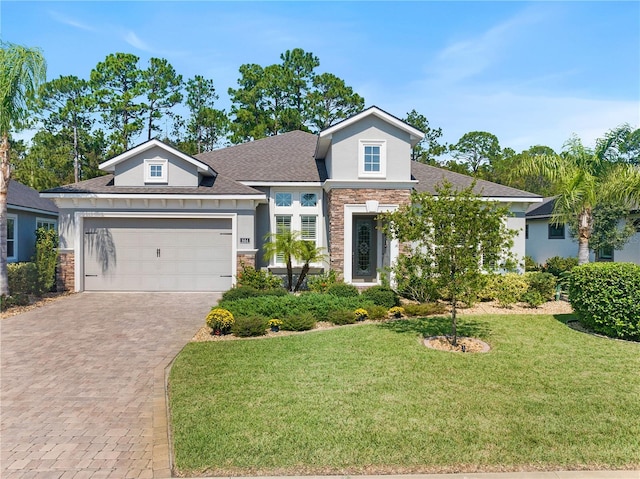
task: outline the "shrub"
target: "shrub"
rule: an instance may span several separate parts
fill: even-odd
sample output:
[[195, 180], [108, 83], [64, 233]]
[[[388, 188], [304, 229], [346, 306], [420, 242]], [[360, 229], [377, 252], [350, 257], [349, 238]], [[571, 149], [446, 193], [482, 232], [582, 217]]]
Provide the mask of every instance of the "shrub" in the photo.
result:
[[[557, 281], [555, 276], [549, 273], [537, 272], [527, 272], [524, 276], [528, 284], [528, 288], [527, 292], [537, 292], [542, 298], [544, 302], [553, 300], [555, 296], [555, 290]], [[524, 297], [522, 301], [526, 301]]]
[[350, 310], [344, 309], [334, 310], [329, 313], [328, 320], [335, 325], [339, 325], [354, 324], [357, 318], [355, 312]]
[[352, 285], [346, 283], [340, 282], [341, 283], [336, 283], [330, 286], [327, 290], [328, 294], [340, 297], [356, 297], [360, 295], [358, 288]]
[[398, 294], [404, 298], [420, 302], [434, 301], [440, 298], [440, 296], [435, 279], [430, 272], [432, 267], [430, 263], [422, 263], [423, 256], [400, 255], [393, 269], [393, 274], [396, 281]]
[[569, 300], [578, 319], [586, 326], [596, 332], [612, 337], [640, 341], [640, 266], [629, 263], [590, 263], [573, 268], [570, 278], [569, 287]]
[[371, 307], [368, 310], [369, 314], [369, 318], [373, 320], [379, 320], [384, 319], [388, 317], [388, 310], [387, 308], [383, 306], [376, 305]]
[[547, 301], [539, 291], [530, 289], [524, 293], [521, 300], [526, 303], [530, 306], [536, 308], [543, 304]]
[[51, 291], [55, 285], [56, 279], [56, 267], [58, 254], [57, 250], [58, 246], [58, 235], [57, 230], [53, 229], [38, 228], [35, 233], [36, 237], [36, 253], [34, 259], [38, 273], [38, 285], [39, 293]]
[[282, 287], [282, 280], [268, 271], [257, 270], [252, 266], [241, 264], [242, 271], [237, 274], [237, 282], [238, 286], [247, 286], [252, 287], [258, 290], [265, 290], [274, 289]]
[[388, 313], [391, 317], [396, 318], [400, 318], [404, 316], [405, 315], [405, 311], [404, 307], [396, 306], [389, 309]]
[[261, 316], [250, 316], [248, 317], [238, 317], [231, 327], [232, 334], [239, 337], [253, 337], [266, 335], [267, 319]]
[[316, 320], [312, 313], [308, 312], [304, 312], [299, 314], [293, 314], [284, 318], [283, 321], [282, 329], [290, 331], [304, 331], [314, 329], [316, 325]]
[[354, 311], [355, 318], [356, 316], [356, 321], [363, 321], [367, 319], [368, 319], [369, 315], [368, 311], [363, 308], [359, 308]]
[[17, 294], [7, 296], [5, 295], [0, 296], [0, 311], [4, 311], [10, 307], [19, 306], [25, 306], [29, 304], [29, 298], [27, 294], [21, 293], [15, 293]]
[[404, 305], [405, 313], [409, 316], [426, 316], [445, 313], [446, 309], [445, 305], [440, 303], [421, 303], [417, 304], [408, 304]]
[[307, 280], [307, 287], [309, 291], [314, 292], [322, 293], [326, 293], [329, 287], [338, 282], [337, 273], [333, 270], [328, 270], [327, 272], [315, 275], [309, 276]]
[[212, 308], [212, 309], [206, 318], [206, 322], [207, 326], [211, 328], [215, 332], [219, 332], [222, 334], [226, 334], [230, 332], [231, 328], [235, 321], [233, 314], [229, 311], [225, 309], [221, 308]]
[[261, 296], [284, 296], [289, 293], [283, 288], [277, 288], [260, 290], [250, 286], [237, 286], [225, 292], [222, 296], [222, 301], [233, 301], [239, 299]]
[[540, 269], [540, 265], [539, 265], [534, 261], [532, 257], [528, 256], [525, 256], [524, 264], [526, 273], [527, 272], [532, 271], [539, 271]]
[[8, 286], [11, 296], [34, 294], [40, 294], [39, 279], [39, 274], [36, 264], [32, 262], [25, 262], [21, 263], [12, 263], [7, 265]]
[[518, 302], [527, 291], [528, 290], [528, 286], [527, 282], [522, 275], [514, 273], [508, 273], [501, 275], [496, 275], [493, 280], [497, 282], [495, 286], [496, 298], [501, 307], [509, 307]]
[[570, 272], [575, 267], [578, 265], [578, 259], [574, 257], [569, 257], [565, 258], [558, 256], [548, 258], [545, 264], [541, 267], [541, 271], [552, 274], [557, 278], [561, 277], [562, 273]]
[[362, 296], [377, 305], [389, 308], [399, 305], [399, 297], [397, 293], [389, 287], [378, 285], [366, 289], [362, 292]]

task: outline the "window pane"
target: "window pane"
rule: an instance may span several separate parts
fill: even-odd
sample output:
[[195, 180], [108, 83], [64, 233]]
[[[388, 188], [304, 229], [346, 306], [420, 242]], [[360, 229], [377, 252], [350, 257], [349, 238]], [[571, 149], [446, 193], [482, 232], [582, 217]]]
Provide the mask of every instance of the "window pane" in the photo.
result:
[[[277, 215], [275, 219], [276, 219], [276, 232], [277, 234], [281, 233], [285, 233], [291, 231], [291, 215]], [[284, 254], [276, 254], [276, 263], [284, 263]]]
[[162, 177], [162, 165], [150, 165], [150, 176], [153, 177], [158, 177], [158, 178]]
[[548, 237], [551, 239], [564, 239], [565, 237], [565, 225], [563, 224], [556, 225], [552, 224], [549, 224], [549, 232]]
[[305, 240], [316, 241], [316, 216], [301, 216], [301, 239]]
[[364, 157], [364, 172], [380, 172], [380, 146], [365, 146]]
[[317, 195], [314, 193], [304, 193], [301, 197], [301, 206], [306, 207], [315, 207], [317, 204]]
[[291, 206], [292, 204], [292, 194], [290, 193], [276, 193], [275, 198], [276, 207], [277, 206]]
[[15, 223], [13, 218], [8, 218], [7, 221], [7, 239], [12, 241], [15, 237]]

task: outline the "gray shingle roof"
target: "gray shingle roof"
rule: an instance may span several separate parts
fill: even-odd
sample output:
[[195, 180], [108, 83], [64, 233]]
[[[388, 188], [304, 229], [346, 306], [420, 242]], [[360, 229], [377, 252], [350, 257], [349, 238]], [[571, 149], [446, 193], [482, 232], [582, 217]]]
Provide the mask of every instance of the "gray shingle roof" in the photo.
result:
[[542, 203], [540, 203], [531, 205], [527, 210], [526, 215], [527, 218], [534, 217], [548, 217], [552, 216], [555, 203], [555, 197], [548, 197], [544, 199]]
[[39, 192], [14, 180], [10, 180], [8, 188], [8, 193], [7, 202], [9, 209], [11, 206], [35, 209], [50, 212], [54, 214], [58, 214], [58, 208], [51, 200], [40, 197]]
[[287, 133], [200, 154], [195, 157], [211, 166], [215, 171], [239, 181], [258, 182], [319, 182], [326, 180], [326, 175], [323, 162], [315, 160], [314, 155], [318, 137], [312, 134], [301, 131], [293, 131]]
[[[414, 188], [419, 192], [435, 193], [435, 187], [446, 180], [452, 184], [454, 188], [465, 188], [470, 186], [475, 178], [462, 174], [453, 172], [421, 163], [412, 161], [411, 168], [413, 179], [418, 180], [418, 184]], [[474, 191], [475, 193], [486, 197], [515, 198], [540, 198], [540, 196], [532, 193], [506, 186], [484, 180], [478, 179]]]
[[81, 193], [96, 194], [156, 194], [221, 195], [262, 195], [263, 193], [255, 189], [237, 182], [227, 177], [220, 175], [216, 177], [205, 177], [199, 187], [178, 187], [156, 186], [124, 187], [126, 186], [115, 187], [113, 183], [113, 175], [109, 174], [77, 183], [62, 186], [47, 190], [46, 193], [58, 193], [77, 194]]

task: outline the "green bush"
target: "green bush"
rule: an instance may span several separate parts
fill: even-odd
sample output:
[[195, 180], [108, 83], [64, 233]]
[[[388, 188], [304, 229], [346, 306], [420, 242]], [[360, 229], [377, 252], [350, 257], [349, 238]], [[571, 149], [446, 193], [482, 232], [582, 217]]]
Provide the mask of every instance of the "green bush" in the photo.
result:
[[248, 317], [237, 317], [231, 328], [231, 333], [236, 336], [241, 337], [255, 337], [265, 335], [267, 326], [267, 318], [260, 316], [250, 316]]
[[377, 305], [373, 306], [368, 309], [369, 317], [369, 318], [373, 320], [377, 320], [386, 319], [388, 315], [388, 308], [387, 308], [383, 306], [382, 306]]
[[282, 280], [268, 271], [257, 270], [252, 266], [241, 264], [242, 271], [237, 274], [237, 286], [245, 286], [252, 287], [258, 290], [268, 290], [282, 287]]
[[23, 293], [15, 293], [17, 294], [7, 296], [5, 295], [0, 296], [0, 311], [4, 311], [10, 307], [19, 306], [25, 306], [30, 303], [28, 294]]
[[528, 256], [525, 256], [524, 267], [525, 265], [525, 270], [526, 272], [533, 271], [538, 271], [540, 270], [540, 266], [534, 261], [532, 257]]
[[289, 293], [283, 288], [277, 288], [260, 290], [250, 286], [237, 286], [225, 292], [222, 296], [222, 301], [233, 301], [239, 299], [261, 296], [284, 296]]
[[38, 273], [38, 288], [40, 293], [52, 291], [56, 282], [56, 269], [58, 253], [58, 235], [57, 230], [53, 229], [38, 228], [35, 233], [36, 237], [36, 252], [34, 260]]
[[400, 304], [398, 295], [395, 291], [388, 287], [379, 285], [375, 285], [365, 290], [361, 293], [363, 297], [369, 300], [376, 305], [383, 306], [390, 308], [394, 306], [398, 306]]
[[299, 314], [294, 314], [284, 317], [283, 322], [282, 329], [290, 331], [304, 331], [314, 329], [316, 325], [316, 320], [312, 313], [308, 312], [304, 312]]
[[354, 311], [346, 309], [342, 309], [330, 311], [328, 316], [328, 320], [335, 325], [339, 325], [354, 324], [356, 321], [356, 315]]
[[518, 302], [528, 289], [528, 284], [523, 275], [512, 273], [507, 273], [505, 274], [494, 274], [486, 276], [486, 284], [481, 293], [481, 299], [486, 300], [497, 300], [501, 307], [509, 307]]
[[612, 337], [640, 341], [640, 266], [629, 263], [589, 263], [573, 268], [569, 283], [569, 299], [576, 315], [583, 324], [596, 332]]
[[421, 255], [414, 256], [408, 255], [401, 255], [398, 259], [392, 271], [396, 282], [396, 287], [398, 294], [404, 298], [415, 301], [422, 302], [434, 301], [440, 298], [440, 293], [434, 276], [431, 271], [432, 267], [430, 262], [422, 262], [425, 258]]
[[327, 293], [328, 288], [334, 284], [338, 283], [338, 279], [337, 274], [334, 270], [328, 270], [327, 272], [315, 275], [309, 276], [307, 280], [307, 287], [310, 292]]
[[566, 258], [558, 256], [548, 258], [545, 264], [541, 267], [541, 271], [552, 274], [557, 278], [560, 278], [562, 274], [572, 271], [572, 269], [578, 265], [578, 259], [574, 257], [568, 257]]
[[434, 302], [434, 303], [404, 304], [405, 313], [409, 316], [420, 316], [422, 317], [431, 315], [440, 314], [446, 312], [446, 306], [443, 304]]
[[522, 295], [521, 301], [527, 303], [531, 307], [536, 308], [543, 304], [547, 301], [539, 291], [530, 289]]
[[340, 297], [357, 297], [360, 293], [357, 287], [349, 284], [340, 282], [341, 283], [336, 283], [330, 286], [327, 290], [328, 294]]
[[[543, 298], [543, 302], [549, 301], [554, 299], [556, 286], [557, 282], [556, 277], [549, 273], [537, 272], [529, 272], [525, 273], [524, 277], [528, 284], [528, 288], [527, 292], [536, 292]], [[526, 301], [524, 297], [522, 301]]]
[[10, 293], [13, 296], [22, 294], [23, 295], [34, 294], [38, 295], [41, 294], [38, 269], [35, 263], [31, 262], [25, 262], [21, 263], [12, 263], [7, 265], [8, 285]]

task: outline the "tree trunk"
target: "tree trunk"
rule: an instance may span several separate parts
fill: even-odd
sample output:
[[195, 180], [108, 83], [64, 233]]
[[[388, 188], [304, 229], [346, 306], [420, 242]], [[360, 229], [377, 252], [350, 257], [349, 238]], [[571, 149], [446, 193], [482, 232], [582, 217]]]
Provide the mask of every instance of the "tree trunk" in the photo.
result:
[[310, 268], [310, 266], [308, 262], [306, 262], [303, 266], [303, 267], [299, 276], [298, 280], [294, 289], [294, 292], [298, 292], [303, 283], [304, 280]]
[[7, 270], [7, 206], [8, 188], [10, 177], [10, 165], [9, 158], [10, 148], [8, 134], [3, 134], [0, 143], [0, 296], [9, 294]]
[[581, 211], [578, 220], [578, 265], [589, 263], [589, 241], [592, 229], [592, 215], [590, 207]]
[[454, 347], [457, 346], [457, 301], [455, 297], [453, 297], [451, 302], [452, 308], [452, 344]]
[[287, 272], [287, 290], [292, 293], [293, 283], [293, 270], [292, 265], [291, 258], [288, 258], [286, 262]]
[[79, 163], [78, 140], [78, 130], [76, 125], [74, 124], [73, 128], [74, 138], [74, 179], [75, 183], [79, 183]]

